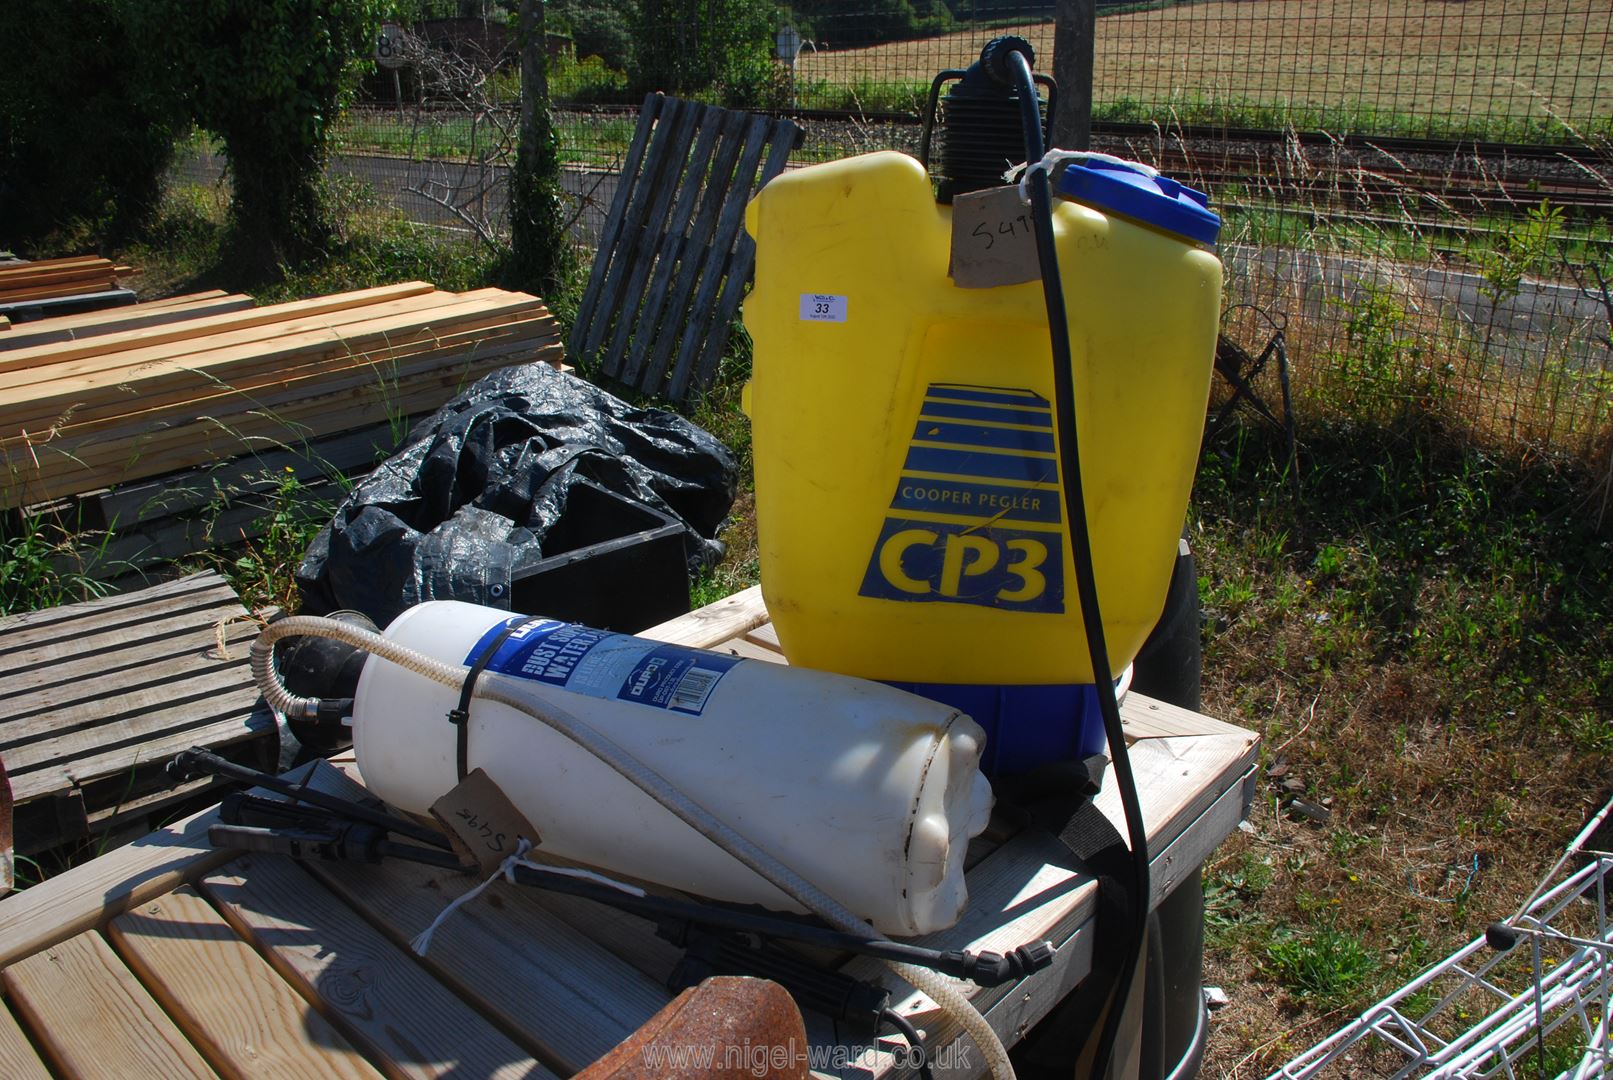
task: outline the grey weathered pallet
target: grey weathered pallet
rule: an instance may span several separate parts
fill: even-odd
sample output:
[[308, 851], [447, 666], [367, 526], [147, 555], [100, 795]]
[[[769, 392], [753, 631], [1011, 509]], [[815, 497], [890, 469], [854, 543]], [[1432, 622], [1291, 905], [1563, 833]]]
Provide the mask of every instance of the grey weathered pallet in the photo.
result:
[[273, 492], [287, 476], [304, 485], [332, 479], [360, 475], [393, 451], [414, 420], [405, 417], [396, 423], [388, 422], [294, 444], [272, 444], [239, 457], [83, 496], [77, 500], [86, 514], [78, 524], [87, 528], [114, 528], [155, 521], [218, 504], [221, 497]]
[[679, 401], [711, 381], [754, 262], [753, 244], [741, 228], [746, 204], [754, 192], [784, 169], [790, 152], [800, 143], [801, 131], [794, 123], [651, 94], [645, 100], [568, 346], [572, 357], [600, 356], [604, 373], [625, 385]]
[[262, 706], [247, 667], [247, 648], [257, 628], [226, 581], [210, 571], [133, 593], [0, 619], [0, 755], [11, 782], [16, 805], [17, 849], [26, 854], [89, 836], [92, 826], [106, 827], [135, 810], [142, 816], [195, 791], [166, 777], [161, 764], [187, 746], [227, 747], [272, 766], [278, 747], [274, 717]]
[[70, 498], [41, 508], [75, 534], [88, 537], [80, 550], [60, 554], [51, 563], [61, 573], [80, 573], [105, 582], [218, 545], [232, 544], [258, 537], [268, 530], [279, 504], [275, 493], [286, 478], [296, 480], [299, 500], [309, 504], [340, 502], [350, 483], [367, 474], [381, 458], [392, 451], [413, 420], [374, 425], [296, 445], [283, 444], [210, 465]]
[[69, 314], [135, 304], [137, 298], [135, 293], [125, 288], [113, 288], [58, 297], [32, 299], [0, 304], [0, 315], [6, 315], [15, 325], [57, 314]]

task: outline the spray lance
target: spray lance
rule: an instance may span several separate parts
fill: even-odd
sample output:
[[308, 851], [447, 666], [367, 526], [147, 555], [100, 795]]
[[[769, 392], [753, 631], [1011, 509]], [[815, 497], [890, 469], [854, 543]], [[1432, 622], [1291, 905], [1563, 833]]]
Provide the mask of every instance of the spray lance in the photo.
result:
[[[1200, 244], [1213, 244], [1220, 223], [1202, 194], [1163, 177], [1151, 167], [1101, 154], [1046, 151], [1043, 119], [1039, 112], [1033, 48], [1020, 37], [1001, 37], [985, 45], [978, 63], [965, 72], [942, 72], [931, 86], [930, 114], [943, 81], [955, 76], [960, 80], [947, 97], [948, 121], [964, 120], [947, 128], [937, 195], [940, 201], [998, 182], [988, 172], [998, 164], [1006, 147], [1009, 113], [1016, 111], [1025, 164], [996, 175], [1018, 179], [1019, 199], [1029, 206], [1052, 355], [1053, 407], [1067, 521], [1081, 617], [1098, 708], [1126, 824], [1132, 871], [1124, 905], [1131, 915], [1130, 942], [1116, 975], [1095, 1053], [1095, 1075], [1107, 1075], [1112, 1066], [1123, 1015], [1135, 975], [1144, 961], [1151, 887], [1147, 837], [1123, 731], [1101, 609], [1084, 484], [1068, 306], [1060, 268], [1052, 195], [1055, 170], [1063, 168], [1059, 193], [1069, 199]], [[927, 115], [922, 155], [927, 164], [931, 122]], [[1050, 93], [1046, 130], [1050, 130], [1054, 105]], [[998, 122], [989, 130], [982, 121], [989, 116]]]

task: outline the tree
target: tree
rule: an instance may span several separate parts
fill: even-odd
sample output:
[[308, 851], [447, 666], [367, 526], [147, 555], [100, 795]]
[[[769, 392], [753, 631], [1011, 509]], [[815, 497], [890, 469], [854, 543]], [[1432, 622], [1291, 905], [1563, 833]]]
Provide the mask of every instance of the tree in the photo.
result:
[[1059, 101], [1052, 132], [1053, 145], [1060, 148], [1083, 151], [1090, 148], [1090, 137], [1094, 62], [1096, 5], [1095, 0], [1059, 0], [1055, 13], [1055, 35], [1053, 73], [1059, 88]]
[[810, 31], [812, 39], [829, 48], [854, 47], [896, 40], [912, 39], [942, 34], [953, 28], [952, 10], [941, 0], [795, 0], [793, 11]]
[[544, 48], [545, 30], [543, 0], [521, 0], [518, 29], [522, 74], [521, 127], [514, 172], [511, 181], [511, 275], [515, 283], [531, 287], [548, 297], [558, 296], [565, 289], [574, 258], [567, 231], [560, 180], [559, 144], [550, 119]]
[[558, 14], [561, 30], [569, 29], [578, 60], [597, 55], [610, 69], [624, 72], [633, 68], [635, 49], [632, 28], [637, 17], [635, 0], [565, 0], [564, 5], [558, 5], [549, 11], [550, 17]]
[[272, 273], [278, 265], [302, 263], [327, 248], [333, 226], [321, 196], [321, 179], [332, 124], [337, 118], [341, 96], [358, 70], [369, 62], [379, 25], [390, 6], [389, 0], [133, 0], [130, 5], [136, 39], [145, 51], [160, 62], [188, 102], [195, 123], [221, 137], [233, 187], [231, 256], [247, 273]]
[[637, 42], [631, 76], [635, 91], [662, 91], [680, 96], [715, 88], [725, 104], [742, 107], [764, 106], [776, 77], [771, 52], [780, 14], [772, 0], [638, 0], [635, 23]]
[[182, 108], [146, 70], [141, 52], [131, 46], [124, 19], [130, 0], [86, 0], [65, 4], [55, 0], [6, 0], [10, 37], [6, 62], [0, 65], [0, 229], [3, 242], [24, 245], [80, 221], [115, 240], [127, 235], [151, 217], [157, 206], [176, 131], [184, 122]]

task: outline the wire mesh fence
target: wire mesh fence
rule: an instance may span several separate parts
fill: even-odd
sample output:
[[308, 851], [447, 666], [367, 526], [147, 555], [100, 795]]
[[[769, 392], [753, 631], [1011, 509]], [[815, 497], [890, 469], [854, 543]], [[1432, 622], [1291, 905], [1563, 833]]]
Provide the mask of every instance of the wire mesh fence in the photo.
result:
[[[1141, 160], [1208, 191], [1226, 221], [1221, 243], [1229, 304], [1283, 312], [1299, 394], [1325, 406], [1385, 414], [1434, 399], [1457, 409], [1485, 434], [1591, 454], [1602, 445], [1613, 409], [1613, 60], [1613, 0], [1243, 0], [1100, 4], [1095, 33], [1094, 148]], [[886, 149], [916, 153], [925, 98], [936, 71], [967, 66], [995, 33], [1018, 32], [1037, 48], [1038, 68], [1053, 69], [1052, 5], [988, 0], [821, 0], [787, 12], [763, 0], [641, 0], [612, 24], [603, 0], [558, 0], [549, 7], [548, 79], [576, 240], [587, 247], [599, 236], [645, 85], [665, 86], [687, 96], [793, 116], [807, 133], [793, 166]], [[419, 25], [410, 64], [374, 75], [340, 127], [332, 171], [374, 194], [354, 201], [368, 212], [402, 216], [426, 226], [494, 237], [501, 233], [520, 87], [507, 30], [464, 18]], [[184, 180], [216, 184], [220, 160], [203, 144], [182, 162]], [[1225, 332], [1255, 339], [1264, 323], [1238, 307]], [[801, 45], [793, 64], [775, 56], [781, 26], [796, 29]]]

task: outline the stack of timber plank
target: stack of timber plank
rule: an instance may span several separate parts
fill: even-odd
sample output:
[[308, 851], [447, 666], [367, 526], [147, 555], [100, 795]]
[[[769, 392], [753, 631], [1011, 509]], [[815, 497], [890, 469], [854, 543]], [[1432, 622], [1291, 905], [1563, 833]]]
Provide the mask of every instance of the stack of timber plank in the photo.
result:
[[563, 354], [557, 324], [540, 299], [493, 288], [455, 294], [418, 281], [286, 303], [217, 314], [194, 311], [188, 317], [67, 340], [0, 349], [0, 507], [25, 507], [233, 458], [257, 449], [291, 446], [435, 409], [470, 383], [497, 368], [533, 362], [559, 364]]
[[205, 572], [127, 594], [0, 618], [0, 758], [13, 790], [16, 851], [28, 855], [127, 826], [144, 829], [146, 818], [177, 801], [212, 788], [213, 779], [181, 783], [165, 773], [164, 764], [187, 746], [205, 746], [233, 759], [271, 770], [279, 763], [280, 745], [275, 718], [262, 702], [249, 671], [248, 650], [261, 624], [250, 617], [229, 585], [215, 573]]
[[111, 261], [95, 255], [11, 263], [0, 266], [0, 305], [10, 305], [107, 291], [118, 288], [117, 276], [133, 273], [132, 268], [115, 264]]
[[85, 313], [55, 316], [16, 325], [0, 337], [0, 351], [74, 340], [179, 321], [204, 315], [219, 314], [255, 307], [254, 299], [244, 294], [228, 294], [220, 289], [201, 292]]

